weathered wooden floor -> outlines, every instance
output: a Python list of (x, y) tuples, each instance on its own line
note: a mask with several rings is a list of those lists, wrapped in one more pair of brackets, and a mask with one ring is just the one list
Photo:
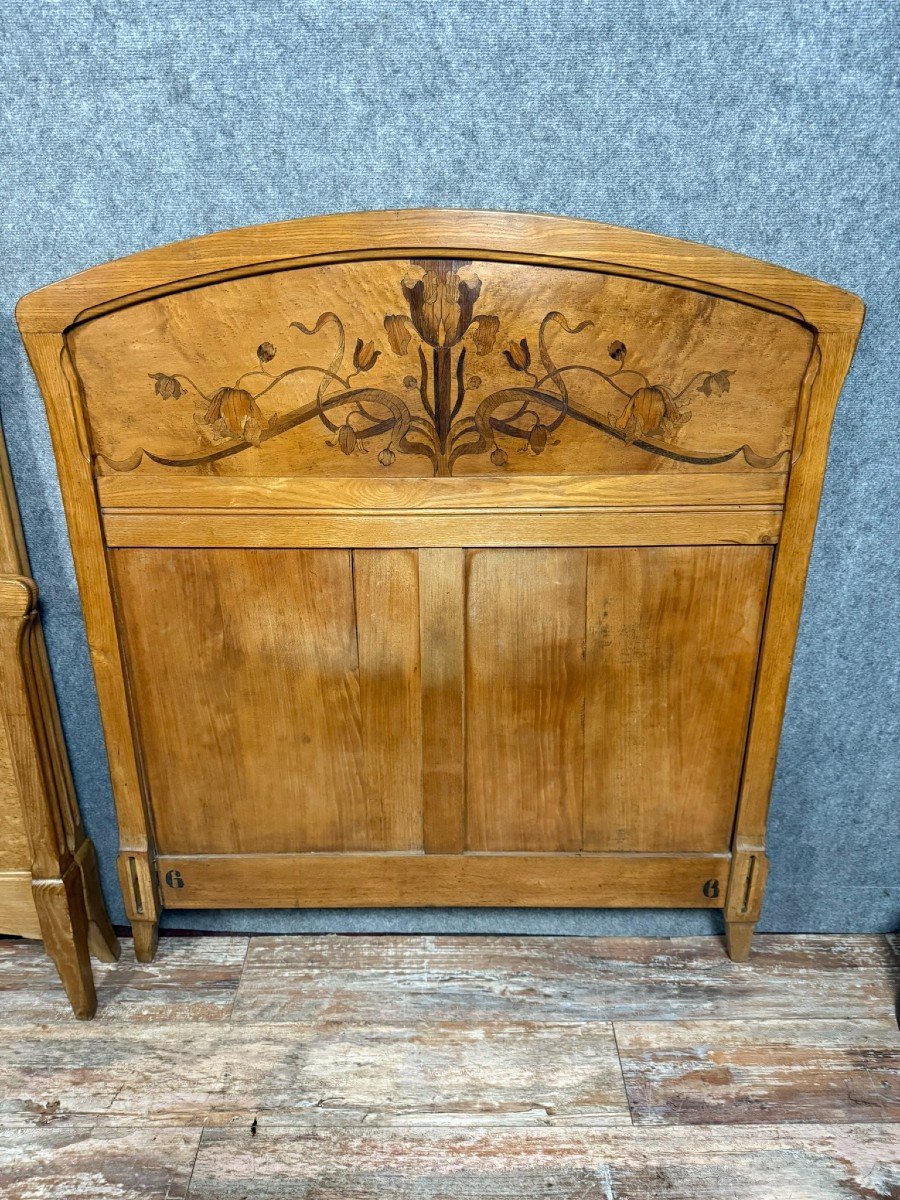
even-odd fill
[(98, 967), (99, 1013), (91, 1024), (72, 1019), (51, 965), (38, 944), (0, 940), (0, 1195), (6, 1200), (177, 1200), (284, 1200), (360, 1200), (364, 1198), (569, 1200), (896, 1200), (900, 1197), (900, 1041), (895, 1010), (900, 981), (896, 944), (879, 937), (758, 936), (751, 964), (731, 964), (717, 939), (330, 937), (164, 939), (152, 966), (136, 966), (128, 944), (119, 964)]

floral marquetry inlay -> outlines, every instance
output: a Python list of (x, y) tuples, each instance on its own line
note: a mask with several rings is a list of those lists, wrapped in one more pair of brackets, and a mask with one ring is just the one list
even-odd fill
[[(245, 454), (266, 455), (276, 441), (285, 444), (278, 471), (307, 470), (359, 474), (359, 468), (391, 474), (416, 460), (436, 477), (457, 474), (467, 459), (481, 471), (542, 470), (539, 460), (556, 451), (555, 471), (566, 470), (570, 452), (582, 460), (575, 470), (610, 470), (610, 449), (631, 455), (622, 469), (647, 470), (653, 461), (695, 468), (785, 469), (802, 361), (772, 426), (772, 398), (762, 396), (747, 345), (714, 334), (735, 304), (638, 281), (532, 267), (442, 259), (347, 264), (328, 294), (328, 269), (287, 272), (269, 278), (283, 283), (275, 306), (258, 297), (243, 313), (234, 303), (203, 322), (194, 339), (187, 343), (191, 292), (134, 307), (148, 310), (132, 343), (127, 387), (153, 415), (152, 430), (139, 417), (109, 438), (101, 420), (92, 419), (98, 470), (118, 473), (156, 467), (220, 471)], [(304, 427), (319, 431), (317, 447), (307, 439), (288, 448), (287, 435)], [(199, 291), (197, 304), (209, 296), (256, 283), (249, 279)], [(743, 313), (782, 328), (791, 323), (744, 308)], [(91, 384), (88, 362), (88, 405), (110, 375)], [(77, 344), (77, 365), (87, 357)], [(316, 285), (304, 291), (304, 276)], [(160, 313), (160, 303), (177, 311)]]

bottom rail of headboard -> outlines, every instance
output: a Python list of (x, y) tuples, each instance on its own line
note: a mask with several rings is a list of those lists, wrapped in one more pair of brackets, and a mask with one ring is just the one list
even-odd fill
[(389, 853), (281, 853), (273, 854), (159, 856), (157, 866), (162, 902), (168, 908), (512, 906), (557, 907), (652, 907), (723, 908), (731, 863), (731, 854), (601, 854), (483, 853), (457, 854)]

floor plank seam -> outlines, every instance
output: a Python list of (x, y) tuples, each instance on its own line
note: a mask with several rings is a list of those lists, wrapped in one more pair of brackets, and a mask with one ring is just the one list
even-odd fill
[(183, 1193), (184, 1200), (190, 1200), (193, 1179), (202, 1146), (203, 1137), (206, 1127), (206, 1121), (205, 1118), (198, 1132), (196, 1145), (191, 1163), (187, 1181)]
[(634, 1119), (634, 1113), (628, 1089), (624, 1066), (618, 1040), (618, 1035), (616, 1027), (616, 1022), (611, 1022), (613, 1039), (622, 1082), (623, 1089), (631, 1127), (636, 1128), (636, 1123)]
[(248, 936), (246, 942), (243, 958), (242, 959), (237, 982), (228, 1012), (225, 1018), (226, 1022), (231, 1023), (239, 995), (244, 979), (244, 975), (249, 957), (252, 938)]

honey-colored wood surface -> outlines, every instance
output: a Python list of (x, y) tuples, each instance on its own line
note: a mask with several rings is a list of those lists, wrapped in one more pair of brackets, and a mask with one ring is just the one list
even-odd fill
[(61, 331), (30, 336), (26, 350), (47, 405), (50, 429), (62, 486), (63, 504), (69, 530), (104, 729), (109, 767), (115, 798), (120, 840), (119, 875), (127, 914), (139, 945), (152, 948), (159, 912), (159, 902), (149, 865), (154, 849), (153, 830), (148, 811), (121, 654), (105, 550), (96, 501), (77, 377), (74, 373)]
[(661, 548), (593, 551), (589, 556), (587, 591), (587, 703), (585, 713), (585, 771), (584, 850), (632, 849), (672, 852), (727, 849), (730, 843), (771, 561), (771, 550), (760, 547)]
[(120, 963), (100, 967), (98, 1021), (88, 1028), (74, 1023), (51, 967), (25, 943), (0, 943), (0, 1191), (14, 1200), (44, 1200), (63, 1195), (200, 1200), (286, 1200), (304, 1193), (333, 1200), (395, 1196), (418, 1200), (501, 1200), (550, 1194), (570, 1200), (717, 1200), (732, 1195), (745, 1200), (894, 1200), (900, 1181), (896, 1074), (900, 1040), (891, 1013), (899, 973), (886, 938), (761, 936), (752, 965), (731, 964), (717, 938), (301, 937), (161, 939), (158, 961), (138, 971), (128, 943)]
[(737, 475), (697, 472), (655, 474), (559, 476), (490, 475), (459, 479), (372, 478), (156, 476), (148, 479), (142, 472), (98, 477), (97, 491), (105, 515), (203, 509), (248, 512), (291, 509), (309, 515), (337, 512), (365, 514), (389, 511), (395, 514), (524, 510), (534, 512), (612, 507), (652, 509), (691, 508), (720, 508), (726, 504), (761, 507), (783, 506), (788, 477), (786, 472), (753, 472)]
[(590, 267), (597, 265), (618, 275), (702, 285), (712, 294), (722, 294), (803, 320), (824, 333), (860, 325), (864, 307), (857, 296), (775, 265), (706, 245), (585, 220), (528, 213), (429, 209), (345, 213), (234, 229), (152, 249), (96, 267), (22, 298), (16, 308), (17, 323), (24, 333), (56, 331), (146, 298), (218, 280), (265, 273), (303, 264), (421, 254)]
[(428, 549), (418, 551), (421, 635), (422, 787), (424, 846), (429, 853), (455, 854), (462, 851), (465, 844), (465, 709), (464, 690), (465, 602), (464, 555), (459, 549)]
[(0, 933), (36, 939), (41, 939), (41, 927), (34, 901), (32, 886), (33, 881), (31, 869), (8, 870), (0, 871)]
[(163, 892), (174, 908), (234, 907), (412, 907), (436, 905), (566, 907), (667, 907), (722, 908), (730, 863), (729, 855), (659, 855), (637, 854), (601, 855), (526, 854), (360, 853), (346, 851), (340, 854), (323, 853), (255, 855), (160, 855), (156, 863)]
[(419, 725), (415, 679), (418, 668), (418, 613), (414, 556), (401, 551), (359, 558), (345, 550), (288, 551), (218, 550), (208, 552), (118, 551), (111, 557), (160, 853), (239, 854), (290, 851), (409, 849), (422, 845)]
[(104, 519), (104, 530), (109, 547), (247, 547), (266, 548), (317, 547), (400, 548), (414, 546), (455, 549), (464, 546), (533, 546), (767, 544), (777, 541), (781, 524), (781, 511), (773, 508), (735, 508), (658, 511), (592, 510), (584, 514), (540, 513), (535, 520), (523, 519), (523, 514), (417, 514), (414, 518), (392, 514), (363, 516), (272, 514), (261, 520), (259, 514), (210, 513), (114, 513)]
[(573, 851), (582, 849), (585, 686), (584, 638), (586, 554), (584, 550), (501, 550), (470, 552), (468, 560), (466, 663), (467, 847), (476, 851)]
[(0, 932), (41, 939), (58, 970), (74, 1013), (84, 1019), (93, 1015), (96, 999), (89, 954), (109, 962), (118, 956), (119, 946), (104, 907), (92, 844), (85, 835), (79, 814), (37, 608), (37, 586), (28, 576), (28, 559), (3, 437), (0, 430)]
[[(121, 878), (141, 955), (151, 954), (159, 904), (238, 903), (467, 903), (466, 888), (515, 903), (622, 902), (657, 894), (689, 904), (696, 863), (712, 848), (723, 856), (701, 905), (725, 907), (731, 953), (746, 958), (765, 882), (765, 816), (833, 411), (862, 321), (862, 302), (838, 289), (721, 251), (589, 223), (519, 215), (425, 212), (348, 215), (220, 234), (107, 265), (24, 298), (17, 317), (48, 406), (108, 738), (122, 835)], [(568, 854), (626, 846), (662, 865), (623, 867), (621, 892)], [(559, 856), (547, 873), (525, 858), (522, 848)], [(455, 867), (457, 855), (491, 847), (483, 864)], [(334, 873), (329, 855), (372, 856)], [(429, 876), (420, 849), (445, 863)], [(183, 865), (192, 880), (164, 882)]]
[(76, 327), (69, 342), (82, 385), (97, 472), (212, 471), (225, 474), (424, 475), (638, 472), (702, 467), (726, 471), (785, 469), (801, 388), (814, 344), (809, 329), (773, 314), (694, 291), (605, 274), (483, 261), (415, 259), (359, 262), (270, 273), (162, 297)]
[[(2, 823), (3, 835), (0, 839), (0, 871), (13, 871), (27, 868), (30, 876), (30, 852), (24, 818), (20, 804), (16, 802), (18, 794), (11, 748), (4, 724), (0, 721), (0, 823)], [(0, 922), (4, 919), (0, 907)], [(16, 932), (12, 929), (5, 932)]]

